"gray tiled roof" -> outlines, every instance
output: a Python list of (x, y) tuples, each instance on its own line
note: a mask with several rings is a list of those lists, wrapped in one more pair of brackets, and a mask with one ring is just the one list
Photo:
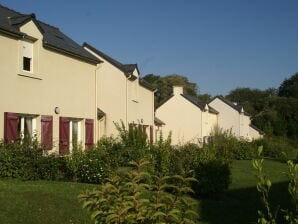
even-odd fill
[(27, 35), (19, 31), (20, 26), (31, 20), (34, 22), (42, 34), (43, 36), (43, 46), (50, 49), (84, 60), (90, 62), (94, 64), (100, 63), (100, 61), (94, 56), (88, 52), (81, 46), (63, 33), (59, 29), (36, 19), (34, 14), (22, 14), (18, 12), (12, 10), (0, 5), (0, 30), (4, 31), (13, 35), (21, 37)]
[[(242, 112), (243, 107), (239, 105), (237, 105), (225, 98), (223, 96), (219, 95), (220, 96), (217, 96), (213, 99), (217, 98), (219, 99), (234, 109), (240, 113)], [(244, 114), (247, 116), (251, 116), (246, 112), (244, 110)]]
[(156, 91), (156, 89), (149, 83), (143, 79), (139, 79), (139, 84), (145, 88), (151, 91)]
[(154, 117), (154, 121), (155, 125), (161, 126), (166, 124), (163, 122), (163, 121), (156, 117)]
[(95, 48), (89, 44), (85, 42), (84, 44), (83, 42), (83, 47), (87, 47), (88, 48), (97, 54), (122, 71), (126, 75), (132, 75), (132, 74), (136, 68), (139, 74), (139, 71), (137, 65), (138, 64), (123, 64), (115, 59), (111, 57), (99, 50)]
[[(99, 50), (95, 48), (89, 44), (85, 42), (83, 45), (83, 47), (85, 47), (89, 49), (107, 61), (116, 67), (123, 72), (125, 76), (129, 77), (130, 76), (132, 80), (135, 80), (137, 77), (133, 75), (133, 73), (135, 70), (136, 69), (140, 74), (137, 64), (123, 64), (115, 59), (111, 57)], [(152, 87), (151, 84), (140, 78), (139, 79), (139, 84), (147, 89), (151, 91), (155, 91), (155, 88)]]
[[(203, 111), (204, 111), (207, 104), (203, 102), (202, 102), (195, 97), (193, 96), (181, 94), (181, 96), (182, 96), (195, 105)], [(208, 105), (208, 109), (210, 113), (218, 114), (218, 110), (217, 112), (215, 109)]]
[(264, 135), (264, 132), (252, 124), (249, 125), (249, 126), (259, 132), (259, 134)]

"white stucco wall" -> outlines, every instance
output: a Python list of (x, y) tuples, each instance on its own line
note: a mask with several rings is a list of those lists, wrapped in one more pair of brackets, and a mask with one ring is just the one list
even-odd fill
[[(0, 138), (3, 138), (4, 132), (4, 112), (11, 112), (38, 115), (37, 120), (37, 131), (40, 132), (40, 115), (53, 115), (53, 139), (57, 150), (59, 135), (59, 117), (62, 116), (66, 117), (95, 119), (96, 115), (95, 110), (95, 87), (94, 83), (95, 79), (95, 70), (96, 66), (68, 56), (48, 50), (42, 47), (42, 36), (34, 23), (30, 21), (21, 28), (21, 31), (37, 39), (34, 43), (34, 49), (33, 60), (34, 64), (33, 73), (23, 72), (22, 69), (21, 50), (22, 42), (4, 35), (0, 34), (0, 58), (1, 62), (0, 71), (0, 100), (1, 104), (0, 111)], [(84, 121), (82, 124), (81, 138), (84, 142)], [(53, 112), (55, 107), (60, 107), (60, 114), (58, 115)]]
[(218, 126), (224, 129), (225, 130), (231, 130), (233, 135), (234, 135), (238, 138), (244, 139), (249, 141), (253, 139), (254, 138), (258, 138), (262, 136), (256, 131), (250, 127), (251, 122), (250, 117), (242, 111), (240, 113), (236, 110), (218, 98), (215, 98), (214, 100), (209, 103), (209, 105), (219, 112), (218, 117)]
[(164, 104), (156, 110), (156, 116), (160, 118), (166, 124), (163, 128), (163, 134), (165, 137), (169, 135), (170, 131), (172, 134), (172, 144), (176, 145), (177, 144), (183, 144), (187, 142), (191, 142), (198, 143), (202, 135), (201, 124), (201, 111), (197, 107), (192, 104), (188, 102), (181, 96), (175, 95), (169, 100)]
[(224, 129), (225, 130), (231, 130), (234, 135), (238, 137), (240, 136), (240, 125), (239, 112), (234, 109), (219, 99), (217, 98), (214, 99), (214, 100), (209, 103), (209, 105), (219, 112), (218, 117), (218, 125), (219, 127)]
[[(153, 126), (154, 124), (154, 92), (140, 86), (138, 78), (139, 76), (136, 69), (133, 73), (138, 79), (133, 80), (129, 80), (120, 69), (111, 64), (110, 62), (86, 47), (84, 48), (102, 61), (103, 61), (97, 73), (97, 106), (106, 113), (106, 117), (100, 121), (98, 125), (99, 132), (98, 139), (104, 135), (108, 136), (112, 135), (117, 136), (118, 132), (115, 127), (114, 122), (118, 123), (122, 120), (126, 126), (131, 123)], [(148, 126), (148, 137), (150, 131)]]

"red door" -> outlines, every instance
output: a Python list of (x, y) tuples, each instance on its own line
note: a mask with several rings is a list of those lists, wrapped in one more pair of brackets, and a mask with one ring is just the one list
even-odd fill
[(68, 154), (69, 152), (69, 147), (70, 143), (69, 141), (70, 135), (69, 137), (70, 129), (70, 120), (68, 118), (60, 117), (59, 124), (59, 154)]

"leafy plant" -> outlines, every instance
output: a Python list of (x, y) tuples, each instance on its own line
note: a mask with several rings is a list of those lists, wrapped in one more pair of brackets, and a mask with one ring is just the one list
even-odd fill
[[(196, 181), (192, 178), (185, 178), (178, 175), (170, 177), (166, 176), (161, 177), (152, 175), (146, 171), (146, 167), (149, 163), (146, 159), (139, 162), (130, 162), (131, 168), (112, 177), (107, 179), (107, 181), (96, 189), (79, 195), (79, 199), (83, 202), (83, 208), (88, 209), (91, 213), (91, 218), (97, 223), (115, 223), (119, 224), (124, 223), (185, 223), (196, 223), (197, 215), (194, 209), (195, 203), (186, 195), (192, 191), (189, 185), (191, 181)], [(176, 184), (168, 184), (169, 179)]]
[[(288, 174), (289, 180), (288, 191), (292, 199), (292, 210), (285, 209), (281, 209), (278, 205), (274, 211), (271, 205), (269, 198), (269, 194), (272, 184), (269, 178), (264, 174), (263, 169), (263, 158), (253, 159), (253, 166), (257, 171), (257, 176), (258, 180), (257, 187), (258, 192), (260, 192), (261, 196), (261, 200), (264, 207), (265, 211), (258, 210), (259, 219), (258, 217), (258, 223), (263, 224), (276, 224), (278, 215), (279, 212), (283, 212), (284, 219), (287, 223), (294, 224), (298, 223), (298, 164), (294, 164), (291, 160), (287, 162), (288, 166)], [(258, 156), (260, 157), (263, 149), (262, 147), (258, 147)]]

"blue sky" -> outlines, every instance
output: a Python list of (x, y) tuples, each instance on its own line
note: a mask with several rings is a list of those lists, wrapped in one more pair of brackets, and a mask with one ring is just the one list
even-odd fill
[(190, 81), (198, 84), (200, 93), (208, 93), (212, 95), (225, 94), (238, 87), (246, 87), (264, 89), (272, 87), (277, 88), (284, 79), (289, 77), (298, 71), (298, 0), (151, 0), (29, 0), (0, 0), (0, 4), (23, 13), (35, 13), (38, 19), (55, 26), (80, 44), (86, 42), (124, 63), (137, 63), (141, 72), (142, 76), (151, 73), (158, 75), (179, 74), (187, 77)]

